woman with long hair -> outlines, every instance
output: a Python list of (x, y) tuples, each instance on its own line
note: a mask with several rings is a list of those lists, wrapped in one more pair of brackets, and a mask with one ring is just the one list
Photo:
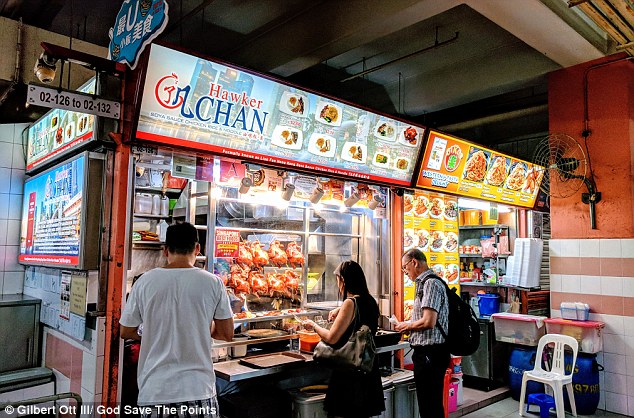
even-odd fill
[[(310, 320), (304, 321), (304, 326), (309, 329), (313, 328), (325, 343), (329, 344), (336, 348), (340, 347), (363, 325), (367, 325), (375, 334), (378, 328), (379, 310), (377, 303), (369, 292), (364, 272), (359, 264), (352, 260), (341, 263), (334, 272), (337, 282), (340, 296), (343, 301), (342, 305), (329, 313), (329, 321), (335, 320), (329, 330)], [(359, 371), (333, 370), (326, 395), (324, 407), (331, 417), (368, 417), (378, 415), (385, 410), (384, 399), (377, 358), (375, 357), (373, 368), (370, 373), (364, 373)]]

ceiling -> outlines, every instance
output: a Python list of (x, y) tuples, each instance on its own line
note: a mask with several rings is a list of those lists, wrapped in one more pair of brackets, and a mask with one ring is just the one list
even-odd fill
[[(569, 8), (565, 0), (205, 0), (168, 0), (170, 22), (159, 39), (260, 72), (283, 78), (289, 81), (378, 111), (408, 119), (486, 145), (500, 147), (521, 157), (530, 156), (532, 141), (548, 131), (546, 75), (552, 71), (601, 57), (614, 52), (616, 43), (623, 43), (593, 21), (578, 7)], [(0, 0), (0, 15), (14, 19), (22, 17), (25, 23), (105, 46), (108, 42), (108, 29), (113, 24), (122, 0), (81, 1), (77, 0)], [(631, 5), (631, 0), (594, 0), (583, 2), (583, 8), (594, 7), (591, 3), (625, 2)]]

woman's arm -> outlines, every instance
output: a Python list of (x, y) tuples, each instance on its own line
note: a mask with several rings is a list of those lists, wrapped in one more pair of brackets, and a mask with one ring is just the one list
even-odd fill
[(312, 327), (315, 331), (325, 343), (332, 344), (336, 343), (342, 337), (354, 318), (354, 302), (350, 299), (346, 299), (341, 306), (333, 324), (330, 329), (327, 329), (318, 325), (314, 321), (308, 320), (303, 322), (303, 325), (308, 328)]

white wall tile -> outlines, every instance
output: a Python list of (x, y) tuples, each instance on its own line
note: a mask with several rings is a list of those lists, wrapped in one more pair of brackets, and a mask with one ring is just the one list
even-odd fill
[(24, 150), (21, 144), (13, 144), (12, 163), (12, 168), (16, 169), (20, 169), (24, 170), (26, 168), (26, 164), (25, 159)]
[(551, 274), (550, 286), (550, 290), (553, 291), (557, 292), (561, 292), (561, 288), (562, 278), (560, 274)]
[(561, 255), (561, 241), (563, 240), (557, 239), (551, 239), (549, 242), (549, 255), (552, 257), (560, 257)]
[(621, 247), (622, 257), (625, 258), (634, 258), (634, 238), (628, 238), (626, 239), (621, 239)]
[[(627, 376), (634, 376), (634, 356), (630, 355), (626, 355), (626, 366), (625, 370)], [(626, 350), (630, 350), (628, 347)], [(625, 337), (628, 338), (632, 338), (630, 337)]]
[(634, 317), (623, 317), (623, 319), (624, 329), (623, 334), (627, 336), (634, 336)]
[(2, 294), (18, 294), (23, 293), (24, 273), (22, 272), (9, 272), (5, 271), (2, 290)]
[(7, 232), (6, 245), (14, 245), (18, 246), (20, 242), (20, 231), (21, 221), (19, 220), (9, 219), (7, 222)]
[(627, 415), (631, 417), (633, 417), (634, 415), (634, 397), (632, 397), (628, 396), (628, 410)]
[[(84, 405), (97, 406), (95, 405), (97, 404), (93, 403), (94, 395), (93, 393), (88, 391), (82, 386), (81, 391), (81, 395)], [(93, 410), (93, 414), (83, 414), (82, 412), (81, 418), (92, 418), (96, 416), (95, 412)], [(121, 412), (120, 416), (124, 416), (123, 412), (122, 414)]]
[(623, 366), (625, 363), (625, 356), (621, 355), (604, 352), (603, 367), (604, 365), (606, 378), (607, 379), (608, 374), (612, 373), (614, 374), (619, 373), (623, 373)]
[(0, 219), (8, 219), (9, 213), (10, 198), (10, 194), (6, 193), (0, 193)]
[(0, 193), (10, 193), (11, 183), (11, 169), (9, 168), (0, 168)]
[(23, 272), (25, 267), (18, 263), (19, 246), (14, 246), (6, 245), (5, 248), (5, 259), (4, 268), (5, 272), (13, 272), (11, 271), (19, 272)]
[(7, 168), (12, 168), (13, 146), (13, 144), (11, 143), (0, 142), (0, 167)]
[[(0, 394), (0, 403), (6, 402), (7, 403), (20, 401), (25, 399), (24, 394), (23, 396), (24, 390), (22, 389), (20, 390), (19, 390), (3, 393)], [(4, 410), (0, 415), (0, 417), (5, 417), (9, 418), (10, 416), (9, 415), (5, 415)]]
[(29, 127), (30, 123), (24, 123), (20, 124), (15, 124), (14, 127), (14, 135), (13, 139), (14, 144), (21, 144), (25, 141), (24, 140), (22, 135), (24, 130)]
[(23, 194), (25, 175), (25, 171), (20, 169), (12, 169), (11, 174), (10, 193), (15, 194)]
[(579, 241), (579, 257), (599, 257), (600, 251), (600, 243), (598, 239), (583, 239)]
[(621, 258), (621, 239), (600, 239), (600, 258)]
[(602, 314), (604, 315), (596, 315), (594, 320), (606, 323), (605, 326), (604, 332), (620, 335), (625, 335), (624, 328), (624, 317), (619, 315), (608, 315)]
[(7, 234), (7, 230), (8, 220), (6, 219), (0, 219), (0, 246), (2, 246), (6, 245)]
[(6, 246), (2, 245), (0, 245), (0, 272), (4, 272), (5, 256)]
[(606, 392), (609, 392), (621, 394), (626, 394), (627, 390), (627, 375), (615, 373), (605, 372), (605, 384), (604, 388)]
[(605, 409), (608, 411), (617, 413), (622, 414), (627, 414), (628, 409), (627, 406), (627, 395), (618, 394), (610, 392), (605, 392), (606, 397)]
[(626, 394), (629, 396), (634, 396), (634, 376), (627, 376), (626, 379), (626, 386), (627, 384), (626, 390)]
[(580, 282), (580, 277), (577, 275), (561, 275), (561, 291), (568, 293), (581, 293)]
[(23, 394), (25, 398), (33, 398), (54, 395), (54, 385), (52, 382), (44, 385), (40, 385), (24, 389), (24, 393)]
[(85, 388), (94, 394), (96, 371), (96, 356), (84, 351), (82, 361), (82, 369), (81, 384), (83, 389)]
[(8, 219), (14, 219), (21, 220), (22, 216), (22, 198), (23, 200), (22, 194), (8, 194), (9, 201)]
[(4, 142), (13, 143), (14, 134), (15, 126), (14, 124), (0, 124), (0, 142)]
[(566, 257), (579, 257), (580, 252), (580, 248), (579, 239), (566, 239), (561, 241), (561, 256)]
[(600, 277), (601, 287), (601, 294), (609, 296), (623, 296), (623, 278), (621, 277), (604, 276)]
[(630, 356), (633, 358), (630, 360), (628, 360), (628, 364), (631, 360), (632, 364), (632, 373), (629, 372), (626, 374), (634, 376), (634, 336), (623, 336), (624, 346), (624, 353), (626, 356)]
[(102, 385), (103, 385), (104, 360), (104, 356), (99, 356), (96, 358), (95, 379), (95, 393), (97, 394), (101, 394), (103, 389)]
[(579, 277), (580, 279), (580, 288), (584, 294), (601, 295), (601, 281), (599, 277), (589, 276), (583, 276), (583, 275)]
[(634, 297), (634, 277), (623, 277), (623, 296), (626, 297)]
[(606, 353), (611, 353), (623, 355), (626, 355), (625, 344), (624, 336), (616, 334), (603, 333), (603, 351)]

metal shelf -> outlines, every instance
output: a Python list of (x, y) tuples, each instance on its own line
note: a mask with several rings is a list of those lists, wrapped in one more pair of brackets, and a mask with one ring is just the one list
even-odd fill
[(172, 216), (167, 215), (167, 216), (160, 215), (146, 214), (135, 213), (134, 212), (133, 217), (139, 218), (158, 219), (167, 219), (171, 217)]
[(498, 224), (495, 224), (491, 225), (487, 225), (467, 226), (459, 226), (459, 230), (472, 230), (491, 229), (495, 228), (508, 229), (508, 225)]

